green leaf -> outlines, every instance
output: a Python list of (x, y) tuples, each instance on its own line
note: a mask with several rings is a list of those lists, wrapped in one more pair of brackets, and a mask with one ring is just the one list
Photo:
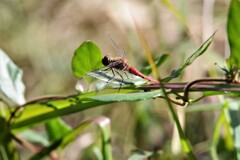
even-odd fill
[(101, 117), (95, 118), (84, 122), (70, 132), (66, 134), (57, 140), (49, 146), (42, 149), (43, 150), (30, 158), (31, 159), (40, 159), (47, 155), (54, 150), (60, 148), (58, 149), (62, 149), (72, 142), (78, 137), (80, 133), (82, 133), (84, 129), (92, 124), (97, 124), (100, 129), (102, 137), (102, 155), (103, 159), (110, 160), (112, 159), (112, 155), (110, 141), (111, 134), (110, 121), (111, 120), (106, 117), (102, 116)]
[(86, 41), (82, 43), (80, 47), (76, 49), (74, 55), (72, 59), (72, 70), (75, 77), (80, 78), (84, 76), (85, 74), (89, 72), (97, 69), (103, 67), (102, 62), (101, 64), (102, 56), (100, 49), (93, 41)]
[(47, 122), (46, 122), (45, 126), (49, 139), (50, 142), (54, 141), (58, 139), (70, 131), (71, 131), (71, 127), (65, 123), (62, 119), (58, 118), (54, 119), (52, 119)]
[(24, 93), (25, 87), (22, 81), (22, 76), (23, 72), (22, 71), (19, 67), (15, 65), (13, 61), (0, 49), (0, 98), (7, 102), (7, 103), (14, 104), (24, 104), (25, 102)]
[(230, 66), (238, 66), (236, 67), (240, 68), (240, 31), (240, 21), (239, 17), (240, 13), (240, 1), (238, 0), (232, 0), (230, 5), (228, 17), (227, 27), (228, 39), (230, 47), (231, 53), (229, 58), (227, 61), (230, 69), (231, 68), (233, 68)]
[(211, 43), (213, 39), (215, 33), (213, 33), (210, 37), (210, 38), (205, 41), (198, 50), (191, 55), (185, 62), (182, 67), (176, 70), (172, 71), (171, 75), (170, 76), (163, 79), (162, 81), (167, 82), (168, 82), (174, 78), (176, 78), (182, 74), (186, 67), (187, 67), (192, 64), (194, 60), (203, 54), (207, 49)]
[[(10, 128), (13, 129), (21, 128), (23, 127), (28, 128), (32, 126), (43, 122), (50, 119), (78, 112), (95, 107), (102, 105), (122, 101), (120, 102), (133, 101), (137, 101), (149, 99), (162, 95), (162, 92), (158, 90), (153, 92), (142, 92), (130, 93), (134, 90), (129, 90), (121, 89), (120, 91), (125, 93), (120, 93), (116, 90), (110, 90), (111, 92), (104, 91), (96, 93), (96, 92), (89, 93), (77, 95), (72, 96), (58, 100), (49, 99), (44, 102), (34, 103), (26, 105), (17, 115), (20, 115), (11, 123)], [(108, 94), (103, 95), (104, 92), (107, 92)]]

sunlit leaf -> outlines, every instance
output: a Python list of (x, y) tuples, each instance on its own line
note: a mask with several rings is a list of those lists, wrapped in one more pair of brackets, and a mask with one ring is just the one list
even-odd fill
[(186, 67), (187, 67), (193, 63), (194, 61), (195, 60), (205, 52), (211, 43), (213, 39), (215, 32), (211, 37), (204, 42), (201, 47), (188, 58), (184, 63), (182, 67), (176, 70), (173, 70), (170, 76), (163, 79), (162, 81), (167, 82), (173, 79), (174, 78), (176, 78), (182, 74)]
[(231, 69), (231, 66), (238, 66), (236, 67), (240, 68), (240, 31), (240, 21), (239, 17), (240, 13), (240, 1), (238, 0), (232, 0), (230, 5), (228, 17), (227, 30), (229, 43), (231, 52), (228, 60), (228, 64)]
[[(23, 110), (19, 111), (18, 116), (11, 124), (10, 127), (11, 129), (24, 128), (28, 128), (34, 125), (44, 122), (49, 119), (59, 117), (73, 113), (79, 112), (88, 109), (102, 105), (117, 102), (133, 101), (137, 101), (149, 99), (162, 95), (162, 92), (158, 90), (153, 92), (139, 92), (129, 89), (130, 90), (120, 89), (120, 93), (116, 90), (109, 90), (112, 92), (107, 92), (104, 94), (94, 92), (67, 97), (60, 100), (55, 100), (51, 99), (44, 102), (34, 103), (26, 105)], [(101, 92), (104, 93), (104, 91)], [(132, 92), (137, 92), (133, 93)]]
[(15, 65), (13, 61), (0, 49), (0, 93), (1, 99), (5, 100), (10, 103), (18, 104), (22, 104), (25, 103), (24, 93), (25, 87), (22, 81), (22, 76), (23, 72), (22, 71), (19, 67)]
[(82, 43), (80, 47), (76, 49), (74, 55), (72, 59), (72, 70), (75, 77), (80, 78), (89, 72), (97, 69), (103, 67), (102, 62), (101, 64), (102, 56), (101, 52), (99, 48), (94, 42), (90, 41), (86, 41)]

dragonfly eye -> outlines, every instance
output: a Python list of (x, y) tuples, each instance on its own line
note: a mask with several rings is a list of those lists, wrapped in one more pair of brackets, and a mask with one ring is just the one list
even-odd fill
[(110, 63), (110, 61), (109, 56), (104, 56), (102, 60), (102, 64), (105, 66), (109, 65)]

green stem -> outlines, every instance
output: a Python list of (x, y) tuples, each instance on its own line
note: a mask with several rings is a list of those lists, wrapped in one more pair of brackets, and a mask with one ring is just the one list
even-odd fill
[(182, 128), (179, 120), (178, 117), (173, 108), (170, 98), (169, 98), (163, 83), (162, 83), (160, 79), (159, 80), (160, 87), (161, 87), (167, 102), (168, 106), (169, 109), (175, 123), (177, 127), (178, 132), (181, 140), (181, 143), (183, 147), (183, 149), (188, 156), (190, 160), (196, 160), (196, 158), (192, 151), (191, 146), (187, 140), (187, 138)]

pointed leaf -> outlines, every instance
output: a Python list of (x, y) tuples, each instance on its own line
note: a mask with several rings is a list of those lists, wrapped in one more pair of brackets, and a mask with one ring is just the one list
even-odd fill
[(176, 78), (182, 74), (186, 67), (187, 67), (193, 63), (193, 61), (203, 54), (207, 49), (211, 43), (213, 39), (215, 32), (211, 37), (204, 42), (201, 47), (188, 58), (185, 62), (182, 67), (176, 70), (172, 71), (171, 75), (170, 76), (163, 79), (162, 81), (167, 82), (168, 82), (174, 78)]

